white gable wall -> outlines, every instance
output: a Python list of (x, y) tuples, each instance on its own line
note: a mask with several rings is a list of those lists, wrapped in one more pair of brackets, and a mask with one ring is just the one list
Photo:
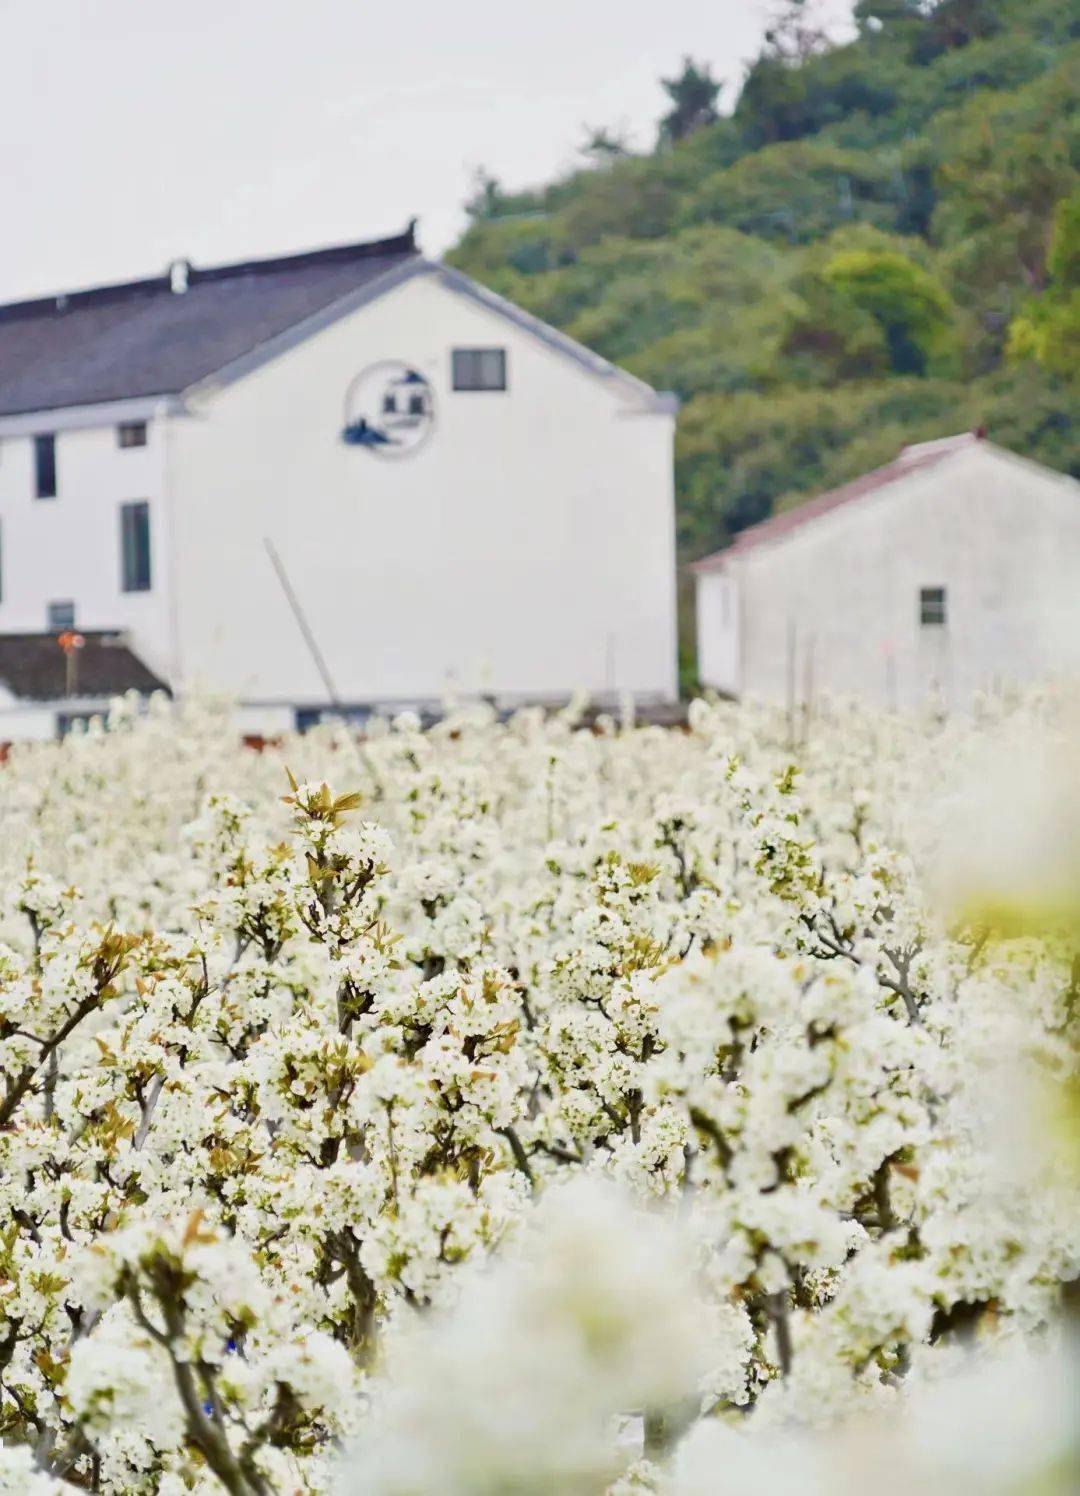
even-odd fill
[[(437, 699), (448, 686), (538, 697), (562, 695), (574, 688), (668, 698), (675, 690), (674, 536), (671, 415), (643, 410), (623, 381), (600, 379), (520, 326), (426, 276), (417, 276), (205, 399), (192, 415), (170, 420), (170, 483), (176, 515), (178, 664), (185, 681), (207, 679), (248, 701), (325, 703), (326, 693), (263, 546), (264, 535), (277, 546), (341, 696), (347, 702)], [(340, 441), (346, 390), (357, 374), (381, 359), (399, 359), (423, 372), (434, 388), (436, 427), (425, 447), (392, 461)], [(454, 347), (497, 346), (507, 349), (508, 392), (452, 392), (449, 361)]]
[[(777, 538), (732, 554), (726, 564), (739, 584), (741, 626), (741, 690), (783, 701), (792, 689), (796, 701), (825, 694), (856, 694), (886, 706), (913, 707), (938, 690), (951, 705), (964, 705), (975, 692), (1080, 668), (1080, 485), (979, 442), (862, 498), (851, 501)], [(949, 619), (945, 627), (919, 625), (919, 589), (945, 586)], [(714, 574), (699, 576), (699, 598)], [(709, 665), (708, 642), (701, 658)]]

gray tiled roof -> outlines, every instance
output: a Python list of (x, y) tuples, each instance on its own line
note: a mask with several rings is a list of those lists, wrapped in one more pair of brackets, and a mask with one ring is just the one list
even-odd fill
[[(72, 694), (80, 698), (106, 698), (132, 690), (144, 695), (169, 689), (129, 647), (123, 634), (102, 632), (82, 632), (83, 646), (77, 650)], [(55, 633), (0, 634), (0, 681), (19, 700), (59, 701), (68, 694), (67, 660)]]
[(406, 233), (390, 239), (208, 269), (190, 268), (186, 292), (173, 293), (168, 276), (0, 306), (0, 416), (182, 391), (417, 256), (411, 225)]

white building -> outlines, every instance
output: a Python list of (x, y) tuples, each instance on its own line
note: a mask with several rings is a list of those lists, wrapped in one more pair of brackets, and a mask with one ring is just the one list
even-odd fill
[[(671, 699), (676, 688), (673, 454), (674, 402), (454, 271), (419, 255), (410, 232), (394, 239), (205, 270), (178, 262), (165, 277), (0, 307), (0, 636), (39, 636), (65, 628), (124, 647), (172, 688), (205, 683), (245, 702), (250, 723), (272, 729), (337, 702), (349, 708), (437, 703), (448, 689), (514, 701), (564, 699), (578, 687), (605, 701), (631, 692), (642, 703)], [(0, 739), (4, 739), (3, 658), (0, 650)], [(77, 680), (74, 693), (84, 706), (90, 684)]]
[(799, 705), (823, 694), (854, 694), (882, 705), (909, 709), (938, 692), (948, 704), (964, 705), (975, 692), (1076, 671), (1080, 664), (1080, 484), (971, 434), (905, 448), (894, 463), (741, 532), (727, 549), (696, 563), (698, 659), (702, 683), (735, 695), (755, 695)]

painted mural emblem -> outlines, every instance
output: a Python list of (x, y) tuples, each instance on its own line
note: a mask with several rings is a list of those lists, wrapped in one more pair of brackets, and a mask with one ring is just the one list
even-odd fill
[(395, 457), (408, 455), (418, 450), (428, 438), (434, 426), (434, 402), (431, 384), (420, 372), (400, 361), (386, 360), (370, 366), (355, 378), (346, 393), (343, 441), (347, 444), (363, 447), (379, 456)]

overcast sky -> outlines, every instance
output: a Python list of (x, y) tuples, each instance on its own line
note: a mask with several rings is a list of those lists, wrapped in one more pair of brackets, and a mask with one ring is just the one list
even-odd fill
[[(0, 301), (159, 271), (177, 255), (207, 264), (395, 233), (415, 213), (424, 250), (435, 254), (454, 241), (473, 172), (481, 164), (510, 187), (540, 182), (573, 161), (585, 125), (625, 127), (636, 146), (649, 146), (664, 103), (658, 79), (675, 71), (684, 52), (709, 62), (717, 75), (735, 83), (757, 47), (776, 0), (0, 0), (0, 171), (4, 208), (0, 238)], [(818, 0), (824, 15), (836, 21), (849, 13), (849, 0)]]

